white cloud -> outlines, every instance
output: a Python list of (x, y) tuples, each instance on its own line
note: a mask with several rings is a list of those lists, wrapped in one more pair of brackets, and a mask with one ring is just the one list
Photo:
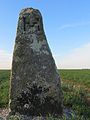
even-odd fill
[(58, 55), (59, 56), (55, 56), (57, 66), (59, 67), (57, 68), (65, 68), (63, 69), (68, 68), (75, 68), (75, 69), (79, 68), (86, 69), (90, 69), (90, 43), (84, 45), (79, 48), (77, 48), (73, 50), (72, 51), (71, 53), (67, 55), (62, 58), (62, 57)]
[(11, 67), (12, 55), (5, 51), (4, 50), (0, 50), (0, 69), (11, 69)]
[(59, 27), (59, 30), (67, 29), (68, 28), (72, 28), (85, 26), (90, 25), (90, 22), (81, 22), (79, 23), (67, 24), (63, 25)]

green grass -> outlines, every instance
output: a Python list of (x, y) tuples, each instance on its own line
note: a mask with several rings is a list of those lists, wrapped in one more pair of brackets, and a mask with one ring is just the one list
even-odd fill
[(10, 71), (8, 70), (0, 70), (0, 107), (6, 107), (8, 103), (9, 97), (9, 83), (10, 75)]
[[(89, 102), (89, 106), (88, 103), (87, 98), (90, 98), (90, 92), (83, 88), (87, 87), (88, 89), (89, 91), (90, 84), (90, 70), (60, 70), (60, 73), (62, 81), (63, 98), (63, 103), (65, 108), (72, 109), (75, 113), (77, 118), (75, 120), (90, 120), (90, 100)], [(9, 87), (10, 71), (8, 70), (0, 70), (0, 108), (2, 107), (6, 107), (8, 106), (9, 98)], [(50, 120), (55, 120), (54, 118), (50, 117), (46, 119)], [(65, 116), (64, 118), (63, 116), (63, 120), (66, 120)], [(71, 120), (74, 120), (73, 117)], [(83, 87), (84, 86), (86, 87)]]
[(59, 70), (61, 77), (63, 81), (69, 80), (71, 82), (75, 82), (79, 84), (84, 85), (89, 88), (90, 88), (90, 70), (86, 70), (82, 69), (83, 70)]
[(89, 92), (83, 89), (82, 88), (82, 87), (77, 88), (77, 86), (75, 86), (72, 84), (67, 84), (63, 83), (62, 85), (63, 93), (64, 98), (63, 101), (65, 108), (68, 108), (74, 110), (72, 111), (76, 111), (75, 112), (78, 116), (83, 117), (83, 116), (87, 118), (87, 120), (89, 120), (90, 116), (90, 107), (87, 102), (87, 97), (90, 97), (90, 96)]

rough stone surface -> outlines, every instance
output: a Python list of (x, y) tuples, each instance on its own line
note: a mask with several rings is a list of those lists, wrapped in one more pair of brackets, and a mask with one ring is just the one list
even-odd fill
[(10, 110), (11, 110), (10, 114), (15, 115), (16, 113), (20, 113), (22, 115), (32, 116), (36, 116), (40, 115), (45, 116), (49, 114), (56, 115), (61, 115), (62, 113), (62, 95), (60, 79), (56, 66), (49, 47), (47, 41), (44, 31), (41, 13), (36, 9), (31, 8), (27, 8), (22, 10), (19, 16), (16, 39), (15, 44), (13, 56), (12, 68), (10, 97)]
[(0, 120), (6, 120), (4, 118), (0, 116)]

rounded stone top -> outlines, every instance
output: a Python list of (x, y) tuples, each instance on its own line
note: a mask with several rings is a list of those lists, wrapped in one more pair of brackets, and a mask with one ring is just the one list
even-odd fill
[(21, 33), (26, 32), (24, 33), (29, 32), (35, 32), (39, 31), (39, 33), (43, 30), (42, 17), (42, 16), (39, 10), (38, 9), (30, 8), (24, 8), (26, 9), (22, 9), (19, 15), (19, 19), (17, 33)]
[(39, 10), (37, 9), (35, 9), (31, 7), (32, 8), (25, 8), (21, 10), (20, 15), (20, 16), (24, 15), (22, 16), (27, 15), (28, 15), (32, 14), (37, 16), (37, 14), (40, 18), (41, 16), (41, 14)]

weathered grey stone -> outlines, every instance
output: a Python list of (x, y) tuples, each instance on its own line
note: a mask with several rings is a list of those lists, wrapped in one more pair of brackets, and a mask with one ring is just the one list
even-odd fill
[(12, 68), (11, 83), (10, 102), (10, 106), (11, 112), (9, 113), (13, 115), (17, 113), (18, 113), (22, 115), (33, 116), (38, 116), (40, 115), (45, 116), (49, 114), (56, 115), (61, 115), (62, 113), (62, 95), (60, 79), (55, 63), (48, 45), (45, 34), (43, 28), (42, 17), (40, 12), (36, 9), (31, 8), (27, 8), (22, 10), (19, 16), (16, 39), (15, 44), (13, 56)]

